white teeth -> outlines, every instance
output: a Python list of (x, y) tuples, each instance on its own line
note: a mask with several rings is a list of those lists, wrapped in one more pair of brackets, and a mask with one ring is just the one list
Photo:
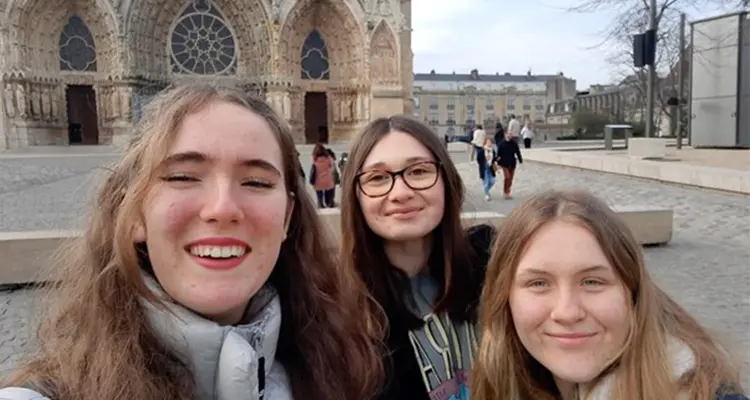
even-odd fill
[(224, 258), (239, 257), (245, 255), (246, 249), (244, 246), (219, 246), (199, 245), (191, 246), (189, 250), (192, 255), (201, 257), (220, 258)]

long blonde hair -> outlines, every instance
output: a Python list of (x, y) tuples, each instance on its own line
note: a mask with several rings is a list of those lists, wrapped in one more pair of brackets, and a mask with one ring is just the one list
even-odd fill
[[(511, 212), (497, 236), (489, 264), (480, 302), (481, 341), (471, 378), (472, 400), (512, 399), (517, 400), (555, 400), (560, 398), (551, 374), (525, 350), (516, 333), (508, 302), (515, 271), (529, 241), (542, 226), (554, 220), (570, 221), (587, 228), (594, 236), (630, 295), (632, 307), (632, 329), (622, 354), (605, 373), (613, 373), (616, 378), (611, 400), (649, 399), (675, 399), (678, 392), (688, 393), (692, 400), (712, 399), (720, 387), (730, 392), (742, 393), (737, 370), (728, 359), (727, 355), (700, 324), (656, 285), (645, 268), (642, 250), (625, 223), (602, 201), (589, 193), (578, 191), (546, 191), (532, 196)], [(695, 368), (676, 383), (670, 373), (672, 364), (667, 353), (667, 341), (670, 337), (680, 340), (689, 346), (695, 356)]]
[(51, 270), (51, 281), (60, 283), (48, 288), (48, 305), (37, 333), (39, 345), (38, 354), (4, 384), (12, 386), (29, 385), (58, 400), (101, 399), (141, 399), (158, 400), (191, 399), (195, 397), (193, 376), (186, 363), (156, 337), (148, 323), (140, 300), (144, 299), (159, 307), (165, 307), (145, 286), (141, 273), (150, 269), (148, 258), (134, 242), (133, 229), (137, 221), (143, 221), (141, 211), (144, 198), (154, 179), (157, 166), (166, 154), (184, 118), (217, 101), (231, 102), (254, 112), (266, 119), (277, 139), (283, 155), (285, 186), (296, 198), (287, 238), (283, 244), (279, 258), (269, 279), (279, 293), (283, 318), (276, 356), (289, 373), (295, 398), (326, 400), (367, 399), (381, 387), (382, 371), (379, 342), (371, 338), (373, 323), (362, 309), (366, 302), (366, 292), (355, 273), (336, 266), (312, 202), (306, 192), (300, 174), (293, 140), (289, 128), (264, 100), (213, 86), (189, 85), (174, 88), (157, 96), (147, 107), (128, 148), (99, 191), (82, 237), (65, 249)]

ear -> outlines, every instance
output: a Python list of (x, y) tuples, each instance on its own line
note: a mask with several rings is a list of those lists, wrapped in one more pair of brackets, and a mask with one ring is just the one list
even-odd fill
[(290, 223), (291, 223), (292, 213), (296, 204), (296, 198), (295, 194), (290, 192), (288, 198), (288, 203), (285, 217), (284, 226), (284, 238), (286, 239)]
[(138, 221), (140, 222), (137, 222), (133, 230), (133, 239), (134, 243), (139, 243), (146, 242), (146, 231), (144, 226), (142, 222)]

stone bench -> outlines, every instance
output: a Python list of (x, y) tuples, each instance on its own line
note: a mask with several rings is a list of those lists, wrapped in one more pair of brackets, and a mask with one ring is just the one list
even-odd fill
[(672, 209), (654, 206), (630, 205), (626, 206), (612, 206), (613, 210), (621, 217), (632, 232), (636, 240), (642, 245), (662, 245), (670, 242), (673, 234), (673, 228), (674, 214)]
[[(23, 232), (0, 232), (0, 286), (17, 285), (36, 282), (42, 277), (43, 271), (56, 251), (68, 240), (78, 237), (79, 231), (25, 231)], [(673, 212), (669, 209), (645, 206), (622, 206), (613, 208), (624, 220), (634, 234), (637, 241), (643, 245), (651, 245), (666, 244), (671, 240), (673, 227)], [(486, 223), (499, 227), (505, 215), (495, 212), (464, 212), (461, 217), (465, 227)], [(333, 243), (338, 243), (340, 239), (340, 216), (339, 209), (325, 209), (319, 211), (320, 218), (333, 239)]]
[(630, 157), (644, 159), (659, 159), (664, 158), (667, 154), (667, 139), (655, 138), (630, 138), (628, 142), (628, 154)]

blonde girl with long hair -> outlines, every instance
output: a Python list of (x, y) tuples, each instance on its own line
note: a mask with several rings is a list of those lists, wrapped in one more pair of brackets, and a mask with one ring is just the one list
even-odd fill
[(159, 94), (148, 106), (122, 159), (115, 165), (97, 195), (82, 236), (60, 259), (52, 279), (60, 284), (49, 289), (49, 304), (38, 332), (38, 352), (6, 382), (0, 398), (19, 400), (46, 397), (57, 400), (292, 399), (342, 400), (371, 398), (381, 385), (380, 347), (368, 332), (374, 325), (363, 311), (366, 293), (353, 271), (339, 269), (330, 255), (330, 248), (302, 180), (290, 128), (264, 100), (213, 86), (182, 86)]
[(679, 400), (744, 399), (737, 372), (726, 353), (699, 323), (655, 284), (645, 267), (642, 250), (625, 224), (606, 204), (591, 194), (575, 191), (546, 191), (530, 197), (509, 215), (497, 236), (489, 264), (480, 304), (481, 341), (472, 375), (471, 400)]

